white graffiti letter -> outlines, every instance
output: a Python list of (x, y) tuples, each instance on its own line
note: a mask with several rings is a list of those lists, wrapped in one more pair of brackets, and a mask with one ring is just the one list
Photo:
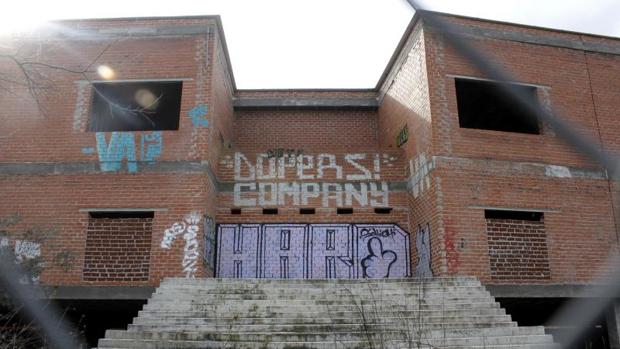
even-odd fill
[[(260, 206), (273, 206), (277, 205), (278, 195), (277, 193), (278, 187), (276, 183), (270, 183), (260, 182), (259, 185), (259, 197), (258, 202)], [(270, 200), (266, 200), (266, 192), (269, 191), (271, 196)], [(267, 186), (269, 188), (267, 191)]]
[(291, 196), (293, 199), (293, 205), (299, 205), (300, 199), (300, 188), (298, 182), (294, 182), (290, 183), (278, 183), (278, 205), (284, 205), (286, 204), (285, 200), (285, 196)]
[[(388, 186), (386, 182), (381, 182), (381, 189), (378, 190), (377, 183), (369, 183), (370, 187), (370, 205), (374, 207), (389, 207), (389, 196), (388, 198), (389, 193)], [(381, 198), (380, 201), (375, 200), (375, 198)]]
[(288, 154), (285, 154), (284, 156), (278, 159), (278, 178), (282, 179), (286, 178), (286, 169), (287, 167), (291, 168), (295, 168), (297, 167), (296, 160), (296, 156)]
[[(307, 175), (303, 174), (304, 170), (309, 170), (313, 168), (314, 166), (314, 157), (311, 155), (300, 155), (298, 156), (297, 165), (297, 174), (298, 178), (302, 180), (307, 179), (313, 179), (315, 176), (311, 174)], [(304, 165), (304, 159), (308, 160), (307, 161), (307, 165)]]
[(183, 222), (176, 222), (169, 228), (164, 231), (164, 236), (160, 246), (165, 249), (170, 249), (172, 244), (176, 237), (184, 232), (186, 228), (186, 224)]
[(358, 160), (362, 160), (366, 158), (366, 153), (356, 153), (354, 154), (345, 154), (345, 160), (354, 167), (362, 172), (362, 174), (350, 174), (346, 176), (346, 180), (367, 180), (372, 178), (371, 171), (356, 161)]
[[(323, 169), (336, 169), (336, 178), (341, 180), (342, 176), (342, 167), (337, 164), (335, 155), (331, 154), (319, 154), (317, 158), (317, 178), (323, 178), (324, 174)], [(327, 160), (327, 164), (323, 163)]]
[[(254, 167), (244, 154), (236, 152), (234, 162), (234, 177), (235, 181), (251, 181), (255, 180), (255, 171)], [(242, 164), (244, 164), (247, 169), (248, 173), (247, 177), (242, 176)]]
[(200, 254), (198, 241), (196, 237), (199, 230), (199, 224), (201, 217), (198, 212), (193, 212), (185, 216), (185, 219), (187, 226), (186, 231), (183, 237), (185, 241), (184, 254), (182, 262), (183, 272), (185, 272), (187, 278), (194, 278), (197, 270), (197, 261)]
[[(267, 154), (261, 153), (263, 154), (257, 154), (256, 161), (256, 178), (259, 180), (276, 179), (276, 158), (273, 157), (269, 158)], [(264, 160), (267, 159), (268, 163), (268, 171), (266, 174), (264, 171)]]
[(368, 202), (368, 198), (367, 183), (359, 183), (361, 189), (358, 191), (353, 183), (345, 183), (345, 206), (353, 206), (353, 197), (358, 202), (361, 207), (366, 206)]
[[(323, 191), (322, 203), (323, 207), (329, 207), (329, 199), (336, 199), (336, 206), (342, 207), (342, 186), (337, 183), (323, 183), (322, 191)], [(330, 188), (334, 188), (331, 191)]]
[(234, 193), (234, 206), (256, 206), (256, 199), (254, 198), (243, 199), (240, 194), (243, 192), (242, 188), (247, 188), (252, 192), (256, 191), (256, 183), (235, 183), (233, 191)]
[(320, 187), (318, 183), (302, 183), (301, 186), (301, 199), (302, 205), (308, 205), (308, 199), (311, 198), (318, 198), (320, 195)]

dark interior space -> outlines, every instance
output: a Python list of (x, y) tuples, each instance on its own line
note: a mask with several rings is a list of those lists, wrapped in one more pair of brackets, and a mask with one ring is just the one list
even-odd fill
[[(58, 319), (64, 319), (71, 326), (72, 332), (68, 335), (82, 338), (89, 348), (96, 347), (99, 339), (104, 337), (106, 329), (126, 329), (127, 325), (131, 323), (146, 302), (146, 300), (125, 300), (121, 301), (115, 300), (65, 300), (50, 303), (48, 310), (53, 310)], [(31, 349), (45, 347), (46, 340), (41, 337), (42, 333), (39, 329), (19, 312), (17, 308), (8, 308), (3, 305), (0, 309), (0, 347), (5, 348)]]
[(181, 103), (182, 81), (168, 81), (158, 82), (113, 82), (93, 83), (92, 94), (92, 104), (89, 125), (89, 131), (101, 132), (126, 131), (178, 130)]
[(131, 323), (146, 302), (146, 300), (73, 300), (69, 301), (58, 301), (58, 308), (64, 309), (66, 316), (81, 332), (89, 347), (96, 347), (99, 339), (105, 337), (105, 331), (109, 329), (126, 329), (127, 325)]
[[(530, 117), (523, 108), (519, 106), (516, 102), (505, 97), (498, 92), (500, 84), (496, 82), (467, 79), (455, 79), (459, 122), (460, 128), (468, 128), (532, 134), (540, 134), (538, 122), (535, 118)], [(531, 104), (537, 104), (536, 88), (517, 84), (510, 84), (510, 86), (518, 91), (528, 99)]]
[[(576, 328), (575, 323), (570, 320), (567, 322), (557, 322), (553, 317), (555, 313), (572, 299), (565, 298), (497, 298), (497, 300), (506, 311), (520, 326), (545, 326), (546, 333), (553, 335), (555, 342), (565, 345), (564, 336), (573, 332)], [(566, 349), (610, 349), (606, 322), (603, 314), (595, 322), (584, 336), (582, 336), (576, 345), (570, 347), (562, 346)]]
[(543, 218), (543, 212), (523, 211), (501, 210), (485, 210), (485, 219), (503, 219), (516, 220), (537, 221), (541, 221)]

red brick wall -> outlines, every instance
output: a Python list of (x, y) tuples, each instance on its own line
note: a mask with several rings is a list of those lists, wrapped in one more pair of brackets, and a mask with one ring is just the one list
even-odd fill
[[(156, 285), (164, 276), (183, 276), (183, 238), (177, 237), (170, 250), (159, 247), (166, 229), (192, 211), (215, 218), (218, 223), (308, 222), (397, 223), (411, 233), (413, 268), (415, 264), (415, 230), (430, 223), (432, 266), (435, 275), (477, 275), (487, 282), (530, 282), (526, 280), (493, 280), (484, 208), (544, 210), (549, 262), (549, 283), (586, 282), (601, 265), (609, 251), (617, 251), (617, 237), (609, 184), (602, 170), (570, 148), (545, 125), (541, 136), (459, 128), (453, 76), (481, 77), (479, 73), (428, 29), (415, 26), (394, 68), (379, 91), (238, 91), (237, 97), (381, 97), (380, 110), (274, 110), (232, 111), (233, 92), (221, 40), (212, 19), (193, 19), (68, 21), (69, 28), (117, 30), (128, 29), (127, 34), (115, 34), (96, 41), (51, 38), (40, 46), (44, 62), (76, 70), (105, 63), (115, 69), (118, 79), (184, 79), (179, 131), (162, 131), (162, 151), (152, 170), (139, 160), (137, 173), (129, 173), (124, 162), (120, 172), (100, 173), (97, 154), (87, 154), (82, 149), (96, 147), (95, 134), (86, 130), (91, 92), (86, 79), (98, 79), (92, 68), (84, 76), (62, 70), (46, 71), (56, 86), (41, 101), (42, 115), (34, 100), (22, 88), (0, 92), (0, 164), (38, 165), (33, 174), (0, 174), (1, 216), (17, 212), (23, 216), (23, 224), (56, 227), (61, 245), (77, 256), (71, 273), (51, 264), (42, 275), (42, 282), (55, 285)], [(386, 154), (392, 166), (382, 162), (381, 179), (400, 188), (389, 192), (390, 214), (376, 214), (373, 207), (353, 204), (353, 215), (336, 214), (338, 205), (332, 200), (326, 208), (316, 201), (307, 205), (316, 208), (315, 215), (301, 215), (297, 205), (277, 205), (278, 215), (263, 215), (261, 206), (243, 207), (241, 215), (232, 215), (234, 175), (230, 162), (236, 151), (251, 157), (275, 148), (302, 150), (307, 155), (334, 154), (341, 162), (346, 153)], [(539, 100), (561, 110), (583, 132), (614, 151), (619, 147), (616, 113), (620, 106), (617, 96), (620, 67), (618, 56), (557, 47), (480, 37), (471, 40), (516, 74), (519, 81), (539, 86)], [(150, 240), (150, 267), (148, 279), (139, 281), (90, 281), (82, 279), (88, 223), (88, 209), (155, 209)], [(465, 25), (570, 40), (618, 45), (614, 40), (458, 18), (449, 19)], [(210, 34), (162, 36), (141, 34), (161, 27), (211, 25)], [(193, 108), (206, 104), (209, 127), (195, 127), (188, 115)], [(409, 141), (398, 149), (394, 139), (405, 124), (409, 130)], [(219, 194), (203, 166), (208, 163), (222, 183)], [(0, 67), (9, 73), (20, 73), (10, 61), (1, 60)], [(320, 181), (343, 183), (330, 169)], [(50, 261), (56, 250), (43, 247), (43, 257)], [(137, 146), (148, 132), (133, 132)], [(291, 170), (276, 182), (296, 180)], [(199, 262), (198, 276), (209, 275)], [(25, 53), (32, 53), (38, 45), (24, 47)], [(345, 161), (343, 171), (355, 171)], [(409, 193), (401, 187), (408, 180)], [(198, 238), (202, 247), (202, 230)]]
[[(0, 217), (18, 212), (23, 218), (21, 227), (40, 225), (57, 229), (59, 233), (54, 237), (55, 246), (42, 246), (43, 258), (51, 262), (58, 251), (70, 251), (75, 258), (68, 271), (52, 263), (47, 264), (40, 281), (54, 285), (157, 285), (164, 276), (184, 276), (182, 263), (185, 240), (180, 235), (169, 250), (160, 247), (165, 230), (176, 222), (182, 222), (186, 214), (214, 215), (216, 192), (205, 171), (194, 169), (209, 158), (209, 127), (195, 127), (187, 113), (200, 104), (213, 105), (212, 99), (226, 98), (211, 94), (213, 55), (213, 39), (217, 34), (214, 19), (203, 18), (176, 20), (126, 20), (70, 22), (66, 25), (93, 33), (100, 28), (113, 29), (113, 33), (129, 28), (134, 31), (129, 34), (106, 34), (105, 38), (91, 41), (52, 37), (41, 45), (41, 58), (44, 63), (59, 65), (71, 69), (82, 69), (91, 65), (85, 76), (60, 70), (43, 70), (55, 86), (41, 106), (46, 115), (40, 115), (31, 97), (17, 88), (14, 94), (0, 91), (0, 102), (3, 106), (0, 119), (0, 163), (44, 166), (30, 174), (0, 174), (0, 196), (6, 201), (0, 208)], [(124, 160), (120, 171), (104, 173), (100, 172), (95, 133), (86, 131), (90, 102), (90, 88), (86, 79), (98, 79), (94, 69), (100, 64), (107, 64), (116, 71), (116, 78), (125, 80), (144, 79), (183, 79), (182, 100), (179, 131), (162, 131), (161, 154), (152, 165), (140, 161), (141, 137), (151, 132), (133, 132), (138, 160), (136, 173), (130, 173)], [(147, 277), (132, 281), (118, 278), (95, 281), (82, 277), (83, 265), (87, 264), (86, 247), (89, 209), (136, 209), (155, 210), (152, 226), (152, 234), (148, 236), (148, 262), (150, 266)], [(210, 27), (210, 34), (151, 36), (149, 29), (171, 28), (176, 27)], [(198, 236), (200, 255), (196, 276), (206, 275), (202, 264), (203, 226), (200, 222)], [(26, 52), (39, 46), (35, 41), (32, 47), (25, 45)], [(94, 154), (83, 153), (83, 148), (93, 148)], [(212, 114), (207, 113), (207, 118), (213, 126)], [(110, 141), (111, 133), (105, 133), (106, 142)], [(0, 66), (11, 67), (4, 59)], [(216, 116), (221, 108), (215, 107)]]
[(304, 149), (306, 152), (310, 151), (327, 153), (334, 152), (358, 152), (371, 151), (379, 148), (379, 142), (377, 128), (377, 111), (303, 111), (267, 110), (265, 111), (236, 111), (235, 116), (234, 133), (235, 131), (234, 149), (246, 152), (265, 152), (269, 149), (276, 148)]
[[(409, 142), (404, 147), (407, 161), (413, 159), (424, 149), (427, 160), (435, 158), (435, 167), (428, 176), (430, 183), (409, 198), (411, 204), (410, 217), (412, 228), (430, 219), (433, 272), (443, 274), (477, 275), (487, 282), (491, 282), (490, 261), (483, 207), (544, 210), (549, 249), (550, 277), (545, 282), (581, 282), (590, 280), (593, 272), (601, 268), (608, 253), (617, 253), (617, 238), (610, 191), (604, 173), (594, 164), (569, 147), (545, 124), (541, 135), (533, 135), (459, 128), (454, 83), (454, 76), (484, 77), (429, 29), (422, 31), (417, 26), (412, 31), (397, 62), (395, 75), (389, 75), (384, 85), (387, 92), (380, 108), (380, 138), (391, 142), (404, 122), (409, 122)], [(539, 98), (545, 107), (550, 105), (564, 112), (578, 130), (611, 148), (616, 148), (615, 125), (611, 125), (613, 111), (620, 106), (616, 97), (618, 56), (588, 53), (578, 50), (489, 38), (474, 37), (469, 40), (494, 58), (496, 63), (514, 72), (520, 82), (537, 85)], [(538, 35), (542, 37), (618, 45), (617, 41), (573, 34), (459, 18), (447, 17), (452, 21), (472, 27)], [(430, 108), (427, 118), (421, 117), (422, 102), (418, 102), (424, 83), (428, 84)], [(424, 57), (426, 64), (427, 80), (417, 79), (415, 63)], [(524, 280), (494, 280), (493, 282), (528, 282)], [(566, 255), (566, 251), (582, 257), (576, 259)], [(569, 166), (557, 168), (549, 165)]]
[[(409, 134), (408, 141), (400, 147), (404, 155), (405, 170), (408, 176), (410, 193), (408, 197), (409, 225), (413, 234), (421, 227), (425, 227), (430, 224), (431, 231), (431, 266), (434, 274), (438, 275), (445, 271), (443, 228), (441, 214), (441, 199), (437, 196), (439, 183), (432, 180), (432, 172), (424, 174), (418, 168), (417, 164), (427, 164), (432, 155), (432, 141), (431, 116), (424, 30), (421, 24), (416, 23), (396, 62), (395, 71), (391, 73), (383, 84), (381, 91), (384, 94), (379, 111), (380, 138), (384, 147), (396, 148), (396, 137), (405, 125)], [(415, 244), (416, 240), (412, 238), (411, 243), (412, 259), (415, 265), (418, 258)], [(417, 172), (417, 177), (411, 177)]]
[(511, 219), (487, 219), (487, 236), (489, 247), (489, 251), (491, 278), (495, 280), (526, 281), (530, 280), (549, 279), (550, 277), (547, 242), (547, 238), (543, 221), (535, 221)]
[(104, 282), (117, 281), (147, 281), (149, 277), (152, 231), (152, 218), (146, 217), (125, 218), (109, 217), (90, 217), (86, 231), (86, 243), (84, 257), (83, 280)]
[[(312, 156), (316, 160), (320, 154), (329, 154), (334, 156), (338, 164), (342, 169), (343, 176), (360, 172), (344, 159), (347, 153), (363, 153), (366, 157), (358, 162), (367, 168), (373, 170), (376, 153), (380, 156), (380, 178), (375, 177), (369, 182), (398, 182), (404, 180), (404, 165), (399, 151), (382, 148), (378, 139), (376, 111), (356, 110), (307, 110), (261, 110), (259, 111), (235, 111), (235, 118), (233, 147), (221, 155), (218, 176), (220, 181), (231, 184), (235, 183), (233, 163), (236, 151), (241, 153), (255, 165), (257, 154), (266, 153), (272, 149), (277, 149), (301, 151), (306, 156)], [(217, 219), (218, 223), (303, 222), (344, 222), (348, 223), (365, 222), (397, 223), (409, 231), (407, 217), (408, 213), (406, 192), (400, 191), (389, 192), (389, 206), (393, 210), (388, 214), (377, 214), (371, 205), (361, 206), (353, 199), (353, 205), (337, 205), (336, 200), (329, 200), (329, 207), (323, 207), (321, 198), (311, 198), (307, 205), (295, 205), (291, 202), (281, 205), (272, 206), (278, 208), (278, 215), (263, 215), (262, 210), (265, 206), (241, 207), (242, 215), (230, 215), (230, 209), (235, 208), (232, 191), (220, 192)], [(285, 168), (284, 177), (268, 181), (278, 183), (286, 182), (345, 183), (359, 183), (359, 181), (347, 181), (343, 178), (337, 178), (335, 169), (326, 169), (322, 177), (318, 178), (316, 164), (309, 172), (313, 179), (301, 180), (297, 177), (296, 168)], [(311, 215), (298, 213), (300, 207), (316, 208), (316, 213)], [(337, 214), (337, 207), (353, 207), (353, 214)], [(245, 198), (256, 198), (256, 194), (244, 194)], [(248, 176), (245, 166), (241, 174)]]

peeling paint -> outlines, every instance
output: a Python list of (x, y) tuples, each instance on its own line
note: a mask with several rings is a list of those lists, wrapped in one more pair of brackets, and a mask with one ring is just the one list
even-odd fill
[(569, 168), (565, 166), (551, 165), (546, 165), (545, 168), (545, 175), (550, 177), (563, 178), (572, 178), (571, 172)]

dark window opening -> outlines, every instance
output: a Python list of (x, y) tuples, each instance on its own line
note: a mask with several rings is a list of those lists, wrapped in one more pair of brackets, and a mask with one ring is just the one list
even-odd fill
[(239, 215), (243, 212), (242, 211), (240, 208), (232, 208), (230, 211), (231, 214), (234, 215)]
[(392, 210), (392, 208), (375, 208), (374, 211), (377, 214), (390, 214)]
[(165, 82), (109, 82), (93, 83), (91, 111), (88, 130), (97, 132), (130, 131), (178, 130), (181, 103), (182, 81)]
[(300, 214), (315, 214), (316, 212), (317, 211), (313, 208), (300, 208), (299, 211)]
[(154, 218), (154, 211), (97, 211), (95, 212), (89, 212), (90, 218), (103, 218), (112, 219), (133, 218)]
[[(530, 117), (526, 111), (516, 102), (501, 95), (499, 91), (500, 83), (496, 82), (456, 78), (455, 83), (460, 128), (466, 128), (513, 132), (532, 134), (540, 134), (538, 122), (534, 117)], [(516, 89), (527, 98), (528, 102), (534, 105), (538, 103), (535, 87), (516, 84), (509, 84), (512, 88)]]
[(276, 208), (264, 208), (263, 210), (263, 214), (278, 214), (278, 209)]
[(498, 210), (485, 210), (485, 219), (504, 219), (515, 220), (538, 221), (542, 221), (543, 217), (543, 212), (520, 211)]
[(337, 214), (353, 214), (353, 208), (337, 208)]

